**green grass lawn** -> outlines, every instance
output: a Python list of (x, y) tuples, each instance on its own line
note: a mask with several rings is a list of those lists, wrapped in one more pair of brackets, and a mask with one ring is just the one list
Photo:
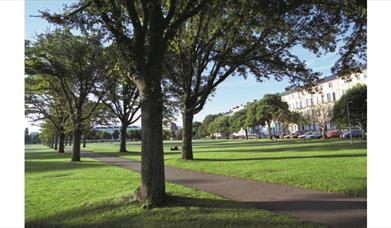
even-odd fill
[[(193, 149), (195, 161), (184, 161), (180, 159), (181, 151), (170, 151), (170, 146), (178, 145), (180, 149), (181, 142), (165, 142), (165, 164), (173, 166), (205, 172), (220, 174), (273, 183), (285, 184), (303, 188), (339, 192), (354, 196), (366, 196), (367, 158), (366, 141), (356, 140), (352, 145), (346, 140), (313, 140), (305, 142), (301, 140), (272, 141), (264, 140), (219, 140), (199, 141), (195, 140)], [(86, 150), (109, 153), (113, 155), (140, 160), (140, 142), (133, 142), (128, 144), (128, 153), (118, 153), (118, 143), (100, 143), (88, 144)]]
[[(59, 154), (42, 146), (26, 146), (25, 159), (25, 217), (26, 227), (148, 227), (282, 227), (319, 227), (313, 224), (304, 223), (286, 216), (273, 214), (264, 210), (255, 209), (247, 205), (226, 200), (208, 193), (194, 190), (178, 185), (167, 183), (166, 190), (169, 195), (167, 201), (163, 207), (148, 210), (142, 209), (142, 205), (131, 200), (131, 195), (139, 183), (140, 174), (105, 164), (89, 158), (83, 158), (81, 162), (70, 162), (70, 153)], [(173, 161), (178, 156), (173, 156)]]

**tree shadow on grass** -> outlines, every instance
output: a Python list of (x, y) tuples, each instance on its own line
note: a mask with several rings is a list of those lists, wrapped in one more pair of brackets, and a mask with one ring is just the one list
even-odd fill
[(48, 151), (56, 151), (52, 148), (45, 147), (47, 148), (42, 147), (26, 148), (25, 146), (25, 151), (28, 152), (33, 152)]
[(300, 159), (319, 158), (340, 158), (359, 157), (365, 157), (368, 155), (364, 154), (335, 154), (331, 155), (323, 155), (303, 156), (290, 156), (270, 157), (250, 158), (226, 158), (228, 159), (222, 158), (197, 158), (193, 160), (204, 161), (229, 161), (227, 162), (234, 161), (248, 161), (267, 160), (276, 160), (295, 159)]
[(104, 164), (97, 161), (83, 161), (79, 162), (63, 161), (37, 161), (35, 160), (31, 161), (27, 160), (26, 162), (25, 160), (25, 172), (28, 173), (44, 172), (51, 171), (62, 171), (79, 169), (92, 168), (98, 167), (107, 166), (107, 164)]
[(232, 147), (241, 147), (252, 146), (250, 147), (259, 146), (283, 146), (283, 147), (291, 145), (313, 146), (320, 147), (331, 146), (336, 146), (350, 148), (360, 147), (366, 146), (366, 141), (357, 141), (352, 144), (348, 143), (349, 142), (345, 140), (331, 139), (326, 140), (312, 139), (308, 140), (298, 139), (292, 140), (281, 140), (275, 141), (277, 140), (269, 141), (244, 141), (246, 142), (241, 141), (237, 142), (233, 141), (213, 142), (205, 142), (193, 143), (194, 148), (200, 148), (198, 149), (216, 147), (218, 148), (221, 147), (227, 148)]
[(243, 148), (233, 147), (224, 147), (217, 149), (216, 147), (206, 151), (199, 151), (199, 148), (194, 148), (194, 153), (222, 153), (220, 152), (227, 153), (231, 152), (246, 153), (267, 153), (272, 152), (270, 153), (279, 152), (335, 152), (347, 150), (364, 149), (362, 144), (354, 144), (352, 145), (348, 144), (344, 145), (338, 144), (326, 144), (322, 145), (314, 144), (316, 145), (308, 144), (302, 144), (304, 145), (299, 145), (292, 147), (286, 147), (288, 146), (280, 147), (271, 147), (273, 148), (259, 146), (259, 147), (249, 149), (244, 147)]
[[(130, 155), (133, 156), (137, 156), (141, 157), (141, 152), (128, 151), (126, 152), (104, 152), (94, 151), (93, 153), (97, 154), (101, 154), (103, 156), (107, 156), (118, 157)], [(164, 152), (165, 155), (174, 155), (181, 154), (181, 151), (177, 151), (173, 152), (174, 151), (169, 151), (169, 148), (165, 148), (166, 150)]]
[[(339, 199), (333, 200), (328, 200), (308, 201), (304, 200), (286, 201), (262, 202), (237, 202), (228, 200), (210, 199), (181, 196), (172, 195), (168, 195), (164, 204), (160, 207), (149, 210), (145, 210), (141, 208), (141, 204), (130, 200), (131, 197), (119, 200), (103, 201), (98, 203), (90, 204), (85, 203), (78, 207), (56, 213), (48, 216), (44, 216), (26, 221), (26, 227), (38, 227), (42, 228), (51, 227), (141, 227), (243, 227), (316, 227), (316, 225), (298, 221), (267, 212), (257, 214), (249, 213), (248, 209), (257, 208), (271, 210), (278, 213), (295, 212), (301, 213), (310, 212), (315, 212), (338, 213), (341, 211), (366, 209), (366, 202), (362, 201), (348, 201)], [(366, 224), (366, 216), (358, 218), (355, 218), (350, 221), (336, 221), (339, 222), (346, 222), (358, 225)]]
[[(112, 152), (101, 152), (98, 150), (96, 150), (91, 153), (93, 153), (92, 156), (100, 157), (104, 157), (108, 156), (113, 157), (119, 157), (128, 155), (137, 156), (141, 156), (141, 153), (139, 152), (128, 151), (126, 152), (116, 152), (118, 151)], [(87, 152), (89, 152), (88, 150)]]
[[(140, 227), (144, 226), (153, 227), (167, 226), (168, 219), (170, 226), (179, 227), (186, 227), (187, 221), (177, 219), (177, 215), (167, 216), (179, 209), (177, 208), (188, 208), (193, 207), (223, 209), (241, 209), (247, 207), (243, 204), (237, 203), (231, 201), (225, 200), (204, 199), (200, 198), (181, 197), (168, 195), (164, 203), (161, 207), (149, 210), (141, 209), (142, 205), (138, 202), (130, 201), (131, 197), (123, 200), (101, 202), (97, 204), (90, 205), (86, 204), (79, 207), (60, 212), (50, 216), (45, 216), (26, 222), (26, 227)], [(82, 219), (83, 217), (90, 218), (98, 215), (105, 217), (105, 219), (99, 221), (95, 221), (90, 219)], [(210, 221), (205, 224), (213, 225), (215, 221)], [(191, 212), (184, 211), (177, 213), (187, 213), (191, 216)], [(129, 211), (125, 214), (120, 211)], [(110, 214), (110, 216), (104, 216), (104, 214)], [(75, 219), (79, 221), (71, 221)], [(160, 221), (164, 219), (167, 221)], [(117, 214), (116, 211), (120, 212)]]
[(53, 159), (66, 158), (70, 158), (71, 154), (69, 153), (59, 153), (55, 151), (52, 151), (48, 152), (26, 152), (25, 155), (25, 160), (33, 160), (37, 159), (42, 160)]
[[(124, 200), (108, 201), (95, 204), (88, 204), (77, 207), (48, 216), (44, 216), (26, 222), (26, 227), (38, 227), (42, 228), (49, 227), (132, 227), (239, 227), (288, 227), (309, 226), (309, 223), (299, 222), (296, 220), (283, 218), (277, 215), (273, 215), (267, 212), (257, 217), (246, 214), (246, 209), (252, 208), (252, 206), (232, 201), (175, 196), (168, 196), (165, 202), (161, 207), (148, 210), (142, 209), (140, 203)], [(310, 227), (314, 227), (311, 223)]]

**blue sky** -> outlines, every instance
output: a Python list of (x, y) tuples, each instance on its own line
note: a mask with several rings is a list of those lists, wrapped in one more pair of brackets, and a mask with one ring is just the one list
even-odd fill
[[(202, 121), (206, 115), (215, 113), (224, 112), (238, 105), (248, 103), (246, 102), (261, 98), (264, 94), (271, 93), (282, 92), (289, 85), (287, 81), (279, 81), (271, 80), (260, 83), (256, 82), (255, 78), (250, 76), (247, 80), (240, 77), (231, 77), (226, 80), (217, 88), (216, 92), (205, 105), (203, 110), (195, 116), (194, 121)], [(30, 15), (38, 15), (38, 10), (49, 9), (52, 13), (62, 9), (64, 4), (71, 4), (75, 0), (25, 0), (25, 39), (33, 39), (35, 35), (54, 28), (54, 25), (49, 25), (46, 21), (36, 17), (30, 17)], [(328, 54), (319, 58), (302, 48), (298, 47), (292, 51), (302, 59), (306, 60), (309, 67), (310, 67), (315, 71), (321, 72), (325, 76), (330, 75), (330, 70), (337, 58), (337, 54), (333, 53)], [(179, 117), (177, 123), (182, 126), (180, 118)]]

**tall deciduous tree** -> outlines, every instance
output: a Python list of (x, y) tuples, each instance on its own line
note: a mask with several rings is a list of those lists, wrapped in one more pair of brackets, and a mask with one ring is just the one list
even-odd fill
[(256, 106), (256, 117), (257, 121), (260, 125), (265, 126), (268, 128), (269, 139), (272, 139), (271, 128), (271, 124), (273, 120), (275, 123), (279, 123), (278, 122), (279, 115), (281, 111), (288, 110), (288, 105), (287, 103), (282, 101), (280, 95), (276, 94), (266, 94), (261, 100), (257, 101)]
[(327, 123), (331, 121), (332, 113), (332, 105), (328, 103), (323, 103), (325, 104), (320, 104), (313, 106), (308, 110), (309, 112), (304, 114), (305, 117), (309, 123), (316, 123), (319, 127), (321, 131), (322, 139), (325, 139), (325, 135), (326, 131)]
[[(66, 103), (66, 108), (72, 122), (73, 128), (73, 138), (72, 161), (80, 161), (80, 148), (82, 129), (82, 124), (85, 119), (89, 119), (100, 101), (105, 91), (103, 90), (101, 84), (102, 78), (105, 74), (104, 69), (105, 64), (103, 48), (101, 45), (99, 36), (76, 36), (67, 30), (56, 30), (52, 33), (39, 36), (36, 42), (31, 48), (33, 54), (28, 57), (27, 62), (28, 62), (27, 73), (33, 75), (41, 74), (52, 79), (57, 85)], [(96, 101), (93, 108), (85, 109), (86, 106), (90, 104), (89, 100), (95, 96)]]
[(259, 125), (259, 123), (257, 119), (257, 105), (256, 101), (252, 102), (251, 102), (246, 105), (246, 114), (245, 125), (249, 127), (249, 128), (253, 128), (258, 125)]
[(52, 15), (47, 12), (42, 12), (42, 16), (55, 23), (63, 23), (80, 28), (84, 31), (98, 27), (106, 32), (109, 38), (113, 38), (121, 48), (124, 58), (135, 64), (135, 72), (132, 76), (132, 80), (136, 85), (140, 95), (142, 131), (141, 186), (135, 191), (135, 199), (145, 203), (147, 207), (160, 204), (163, 200), (165, 195), (165, 186), (162, 137), (163, 98), (161, 85), (163, 76), (163, 63), (166, 50), (180, 26), (191, 17), (198, 13), (204, 6), (206, 0), (196, 0), (178, 1), (174, 0), (164, 1), (128, 1), (86, 0), (71, 6), (62, 14), (56, 14)]
[(241, 131), (239, 130), (244, 129), (246, 137), (247, 140), (248, 138), (248, 126), (246, 123), (246, 119), (247, 115), (245, 107), (244, 109), (240, 110), (236, 112), (231, 116), (230, 117), (229, 121), (230, 123), (231, 131), (234, 132)]
[(286, 109), (281, 109), (278, 114), (277, 118), (280, 125), (280, 130), (281, 138), (284, 139), (284, 135), (287, 129), (293, 124), (298, 124), (304, 122), (303, 117), (301, 113), (297, 112), (290, 111), (287, 107)]
[(340, 128), (346, 128), (348, 125), (348, 120), (347, 107), (349, 104), (349, 113), (352, 126), (353, 125), (359, 125), (366, 133), (367, 127), (367, 85), (358, 85), (346, 91), (346, 92), (335, 104), (333, 108), (332, 119)]
[(106, 82), (105, 85), (107, 92), (103, 99), (103, 101), (111, 111), (121, 122), (120, 137), (120, 145), (119, 152), (126, 152), (126, 140), (127, 128), (141, 117), (139, 110), (140, 108), (139, 94), (136, 85), (128, 78), (135, 73), (134, 67), (123, 61), (116, 46), (112, 45), (109, 50), (111, 55), (112, 61), (110, 65), (111, 69)]
[(92, 129), (97, 126), (105, 126), (116, 125), (117, 121), (116, 117), (106, 105), (102, 103), (99, 103), (96, 108), (95, 106), (96, 106), (95, 102), (89, 102), (89, 104), (85, 106), (85, 113), (88, 114), (90, 113), (90, 109), (95, 109), (92, 113), (90, 117), (85, 119), (82, 124), (83, 146), (84, 149), (86, 146), (86, 140), (91, 130)]
[(291, 52), (291, 48), (301, 46), (319, 55), (329, 52), (335, 51), (338, 37), (347, 32), (344, 28), (354, 22), (347, 12), (357, 10), (353, 4), (336, 4), (332, 1), (319, 2), (297, 1), (211, 1), (205, 10), (189, 20), (189, 23), (183, 24), (170, 46), (165, 66), (168, 72), (168, 76), (175, 86), (176, 94), (181, 102), (181, 107), (183, 122), (183, 159), (193, 159), (191, 139), (193, 116), (201, 111), (209, 96), (214, 92), (216, 87), (231, 75), (241, 75), (245, 77), (251, 72), (260, 81), (271, 77), (280, 80), (284, 78), (289, 78), (290, 83), (295, 86), (304, 86), (311, 87), (317, 80), (318, 74), (314, 73), (295, 55)]
[(217, 133), (219, 133), (224, 137), (228, 139), (230, 135), (231, 131), (229, 119), (231, 118), (228, 116), (223, 116), (225, 115), (221, 116), (220, 116), (214, 119), (212, 123), (209, 124), (209, 131), (216, 134)]
[(197, 121), (193, 123), (193, 137), (200, 138), (202, 137), (202, 127), (203, 127), (201, 122), (200, 122)]
[[(58, 153), (64, 153), (65, 143), (65, 125), (69, 118), (69, 116), (66, 110), (65, 101), (61, 95), (57, 84), (52, 79), (47, 77), (44, 75), (37, 74), (35, 75), (27, 75), (25, 78), (25, 108), (26, 116), (34, 121), (46, 120), (50, 121), (55, 129), (56, 140), (55, 149), (58, 149)], [(26, 46), (26, 71), (30, 71), (31, 63), (29, 60), (33, 54), (30, 46)]]
[(202, 123), (202, 130), (201, 130), (203, 135), (209, 135), (209, 136), (213, 134), (215, 132), (210, 131), (211, 129), (210, 127), (211, 123), (218, 117), (223, 115), (220, 113), (218, 114), (210, 114), (206, 116), (205, 117)]

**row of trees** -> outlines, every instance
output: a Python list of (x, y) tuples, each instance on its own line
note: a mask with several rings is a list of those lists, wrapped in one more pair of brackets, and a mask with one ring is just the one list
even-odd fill
[[(28, 107), (32, 113), (50, 121), (62, 141), (65, 126), (68, 122), (73, 128), (73, 138), (72, 161), (80, 161), (80, 142), (85, 122), (92, 123), (92, 117), (101, 102), (105, 103), (121, 122), (123, 126), (141, 118), (142, 131), (141, 184), (134, 197), (148, 205), (157, 205), (163, 201), (165, 193), (163, 153), (163, 115), (173, 111), (168, 104), (175, 104), (173, 110), (178, 106), (183, 118), (183, 159), (192, 159), (193, 116), (201, 110), (218, 85), (229, 77), (236, 75), (246, 77), (251, 73), (260, 81), (271, 77), (281, 80), (286, 77), (293, 86), (306, 87), (315, 84), (319, 75), (308, 68), (305, 62), (291, 52), (292, 47), (301, 46), (319, 55), (336, 50), (338, 39), (343, 41), (339, 50), (341, 57), (332, 70), (346, 73), (360, 69), (366, 57), (366, 3), (330, 1), (209, 1), (205, 0), (129, 1), (82, 0), (69, 6), (60, 13), (41, 12), (41, 16), (50, 22), (63, 26), (63, 29), (39, 37), (35, 43), (26, 42), (26, 73), (33, 81), (38, 79), (39, 89), (26, 90)], [(76, 29), (83, 35), (75, 36), (67, 29)], [(141, 117), (137, 113), (137, 109), (141, 109)], [(253, 107), (252, 111), (263, 112)], [(254, 122), (264, 121), (257, 118)]]
[(305, 112), (298, 112), (290, 111), (287, 103), (281, 100), (280, 94), (268, 94), (259, 100), (248, 104), (242, 109), (230, 115), (217, 114), (205, 116), (203, 123), (197, 122), (193, 125), (197, 126), (193, 132), (193, 137), (204, 137), (219, 133), (224, 137), (229, 138), (232, 133), (237, 132), (243, 129), (246, 135), (246, 139), (248, 139), (248, 128), (252, 128), (259, 125), (268, 128), (268, 134), (270, 139), (272, 139), (271, 124), (272, 122), (279, 127), (280, 138), (284, 138), (284, 134), (291, 125), (296, 124), (300, 125), (315, 124), (319, 127), (321, 134), (324, 140), (328, 122), (334, 122), (339, 129), (347, 129), (349, 124), (347, 111), (349, 107), (350, 124), (353, 126), (359, 126), (366, 133), (367, 115), (367, 86), (360, 84), (348, 90), (333, 106), (328, 103), (324, 103), (310, 106)]
[(266, 94), (262, 99), (248, 104), (242, 109), (229, 116), (221, 114), (207, 116), (204, 120), (203, 124), (208, 134), (219, 133), (228, 138), (232, 132), (236, 132), (242, 129), (245, 131), (246, 139), (248, 139), (248, 129), (259, 125), (268, 127), (269, 138), (272, 139), (271, 125), (272, 121), (279, 125), (282, 138), (284, 133), (291, 124), (298, 124), (303, 122), (304, 120), (303, 116), (297, 112), (291, 112), (287, 103), (281, 100), (281, 96), (278, 94)]

